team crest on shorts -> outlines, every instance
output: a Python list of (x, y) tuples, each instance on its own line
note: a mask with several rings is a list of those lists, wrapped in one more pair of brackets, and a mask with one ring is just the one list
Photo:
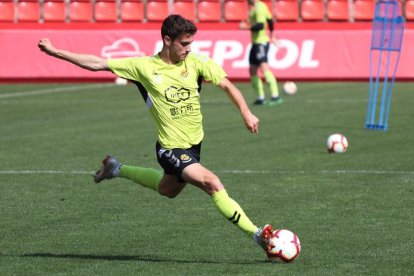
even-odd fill
[(192, 160), (191, 157), (186, 154), (182, 154), (180, 157), (180, 158), (183, 163), (187, 163), (191, 161)]

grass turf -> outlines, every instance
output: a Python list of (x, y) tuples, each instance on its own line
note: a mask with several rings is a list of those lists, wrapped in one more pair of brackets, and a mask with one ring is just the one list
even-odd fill
[[(0, 275), (45, 275), (50, 274), (73, 275), (221, 275), (228, 274), (251, 275), (409, 275), (414, 273), (411, 250), (414, 244), (414, 153), (412, 144), (414, 132), (413, 83), (399, 83), (394, 86), (388, 132), (364, 129), (368, 90), (367, 83), (298, 83), (299, 90), (296, 96), (284, 96), (284, 104), (273, 107), (252, 107), (252, 111), (261, 119), (260, 134), (254, 135), (247, 132), (237, 111), (222, 92), (209, 85), (204, 85), (201, 98), (206, 136), (203, 143), (202, 163), (220, 176), (230, 194), (258, 226), (270, 222), (277, 228), (288, 228), (297, 233), (302, 243), (302, 254), (294, 263), (286, 265), (267, 263), (262, 251), (238, 229), (222, 218), (202, 191), (189, 186), (175, 200), (167, 199), (126, 180), (118, 179), (99, 185), (93, 184), (91, 175), (107, 152), (112, 154), (125, 163), (159, 168), (155, 156), (155, 132), (151, 120), (140, 95), (132, 85), (120, 86), (94, 84), (0, 85)], [(325, 148), (326, 137), (338, 131), (348, 137), (349, 149), (345, 154), (328, 154)], [(238, 84), (250, 103), (255, 99), (249, 84)]]

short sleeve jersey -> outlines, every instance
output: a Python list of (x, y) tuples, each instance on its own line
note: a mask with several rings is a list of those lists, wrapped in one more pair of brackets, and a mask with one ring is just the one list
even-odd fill
[(108, 59), (108, 64), (111, 71), (118, 76), (129, 80), (135, 83), (138, 87), (149, 109), (157, 129), (158, 142), (166, 149), (179, 148), (186, 149), (201, 142), (204, 135), (202, 124), (202, 118), (200, 102), (200, 97), (201, 85), (203, 80), (211, 82), (216, 85), (227, 76), (223, 69), (207, 56), (190, 53), (185, 60), (173, 65), (165, 63), (158, 55), (142, 57), (136, 57), (117, 59)]
[(252, 43), (255, 44), (261, 44), (269, 42), (269, 38), (267, 34), (267, 28), (266, 30), (267, 21), (268, 19), (272, 19), (272, 16), (267, 6), (267, 5), (260, 1), (257, 1), (254, 5), (253, 9), (249, 12), (249, 17), (250, 23), (251, 25), (255, 25), (257, 23), (263, 23), (265, 27), (261, 30), (257, 31), (252, 31), (251, 34)]

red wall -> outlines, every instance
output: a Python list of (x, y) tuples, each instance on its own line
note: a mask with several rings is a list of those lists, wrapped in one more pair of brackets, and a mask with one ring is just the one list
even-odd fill
[[(24, 25), (14, 24), (0, 30), (0, 81), (41, 81), (66, 80), (71, 81), (88, 80), (111, 81), (114, 77), (110, 72), (89, 72), (63, 61), (48, 56), (38, 50), (37, 43), (41, 38), (48, 37), (57, 47), (77, 52), (88, 53), (108, 58), (145, 55), (151, 55), (157, 52), (161, 46), (159, 24), (145, 25), (128, 25), (124, 24), (110, 25), (78, 25), (74, 24), (44, 25), (40, 24)], [(269, 64), (275, 75), (280, 79), (303, 80), (360, 80), (369, 78), (370, 64), (371, 23), (360, 24), (354, 23), (298, 24), (278, 24), (276, 34), (280, 42), (280, 47), (271, 46), (269, 57)], [(222, 25), (200, 25), (192, 47), (193, 51), (208, 55), (221, 64), (232, 79), (244, 80), (248, 79), (248, 55), (250, 39), (249, 32), (238, 30), (236, 25), (226, 24)], [(414, 71), (411, 65), (414, 59), (414, 29), (409, 26), (405, 31), (397, 74), (397, 79), (406, 80), (414, 80)], [(392, 52), (390, 56), (391, 68), (395, 67), (398, 52)], [(388, 57), (381, 59), (384, 67)], [(379, 59), (375, 54), (374, 61)], [(376, 61), (373, 67), (378, 67)], [(381, 75), (385, 74), (382, 69)]]

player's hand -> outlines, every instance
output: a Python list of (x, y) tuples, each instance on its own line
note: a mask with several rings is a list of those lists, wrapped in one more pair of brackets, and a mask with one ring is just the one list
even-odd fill
[(249, 112), (245, 115), (243, 115), (244, 120), (247, 128), (251, 133), (258, 133), (259, 131), (259, 120), (255, 115), (250, 112)]
[(49, 55), (53, 55), (54, 51), (55, 53), (55, 49), (54, 47), (50, 41), (49, 39), (45, 38), (43, 39), (41, 39), (38, 44), (39, 49)]
[(245, 21), (241, 21), (239, 25), (240, 29), (244, 29), (243, 30), (250, 28), (248, 26), (248, 23)]

